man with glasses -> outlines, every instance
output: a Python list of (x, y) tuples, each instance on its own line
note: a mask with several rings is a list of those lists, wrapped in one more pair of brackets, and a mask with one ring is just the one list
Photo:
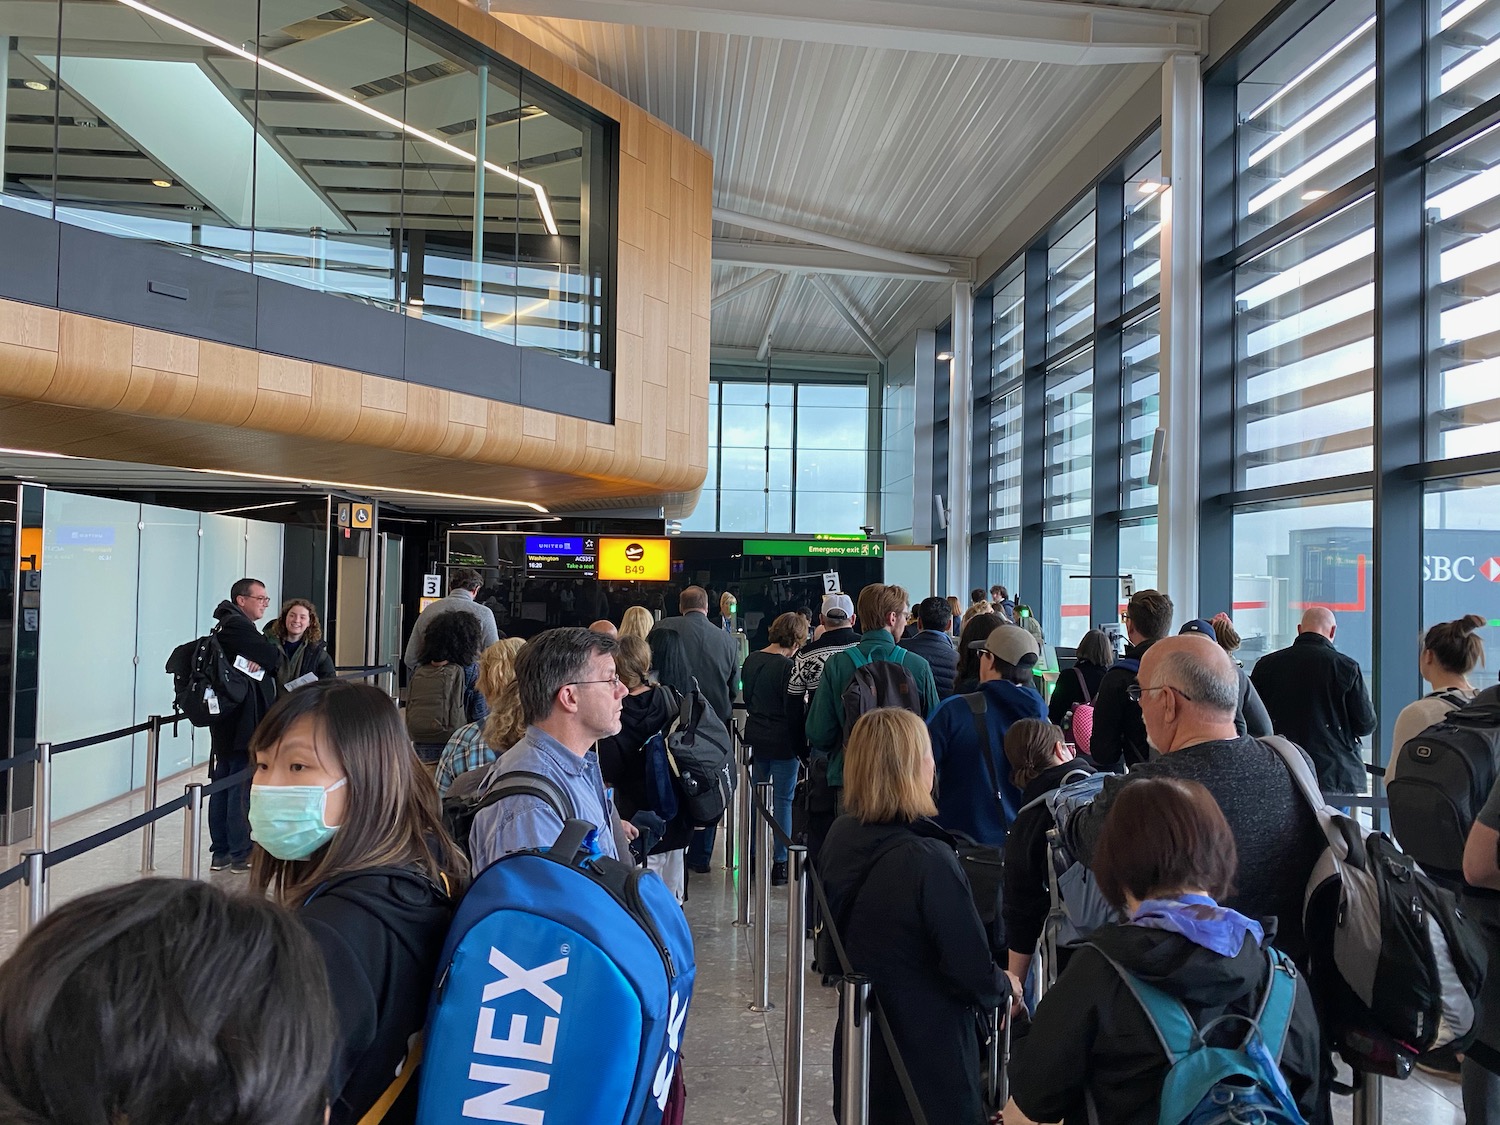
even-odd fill
[[(620, 733), (622, 702), (627, 692), (616, 671), (614, 638), (580, 628), (561, 628), (543, 632), (527, 643), (516, 656), (515, 676), (527, 729), (521, 740), (504, 753), (481, 784), (481, 789), (510, 773), (540, 774), (564, 793), (572, 810), (560, 810), (542, 796), (513, 794), (479, 810), (469, 838), (475, 872), (504, 855), (525, 849), (550, 847), (563, 829), (564, 812), (597, 825), (600, 852), (620, 859), (614, 832), (618, 817), (606, 791), (595, 746), (596, 740)], [(625, 837), (634, 837), (634, 828), (624, 825)]]
[[(261, 632), (257, 624), (264, 616), (271, 602), (263, 582), (246, 576), (232, 584), (229, 598), (221, 602), (214, 612), (220, 645), (229, 661), (250, 678), (250, 691), (242, 704), (224, 714), (210, 726), (211, 753), (209, 775), (211, 782), (248, 769), (250, 737), (274, 700), (276, 688), (275, 673), (282, 657), (277, 642)], [(243, 782), (209, 795), (208, 816), (212, 871), (232, 870), (236, 873), (248, 872), (251, 846), (248, 812), (250, 785), (248, 777)]]
[(1237, 734), (1234, 721), (1239, 695), (1239, 679), (1231, 658), (1214, 641), (1193, 633), (1158, 640), (1142, 658), (1138, 679), (1126, 692), (1139, 705), (1150, 745), (1160, 756), (1123, 776), (1109, 778), (1096, 801), (1075, 816), (1074, 844), (1079, 860), (1088, 865), (1103, 821), (1121, 788), (1144, 776), (1200, 781), (1217, 800), (1234, 836), (1239, 861), (1236, 892), (1223, 903), (1251, 917), (1277, 919), (1276, 945), (1305, 966), (1302, 911), (1304, 888), (1326, 844), (1312, 812), (1277, 752), (1255, 738)]

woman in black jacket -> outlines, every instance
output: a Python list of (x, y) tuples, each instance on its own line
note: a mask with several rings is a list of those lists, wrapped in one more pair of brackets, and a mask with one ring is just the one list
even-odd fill
[[(1095, 873), (1102, 892), (1132, 920), (1096, 930), (1039, 1005), (1028, 1031), (1013, 1042), (1010, 1072), (1012, 1098), (1030, 1119), (1076, 1125), (1096, 1121), (1119, 1125), (1156, 1125), (1168, 1063), (1160, 1041), (1121, 971), (1176, 998), (1199, 1029), (1226, 1014), (1254, 1016), (1271, 978), (1267, 954), (1270, 938), (1259, 923), (1215, 902), (1228, 892), (1236, 867), (1234, 840), (1221, 811), (1202, 784), (1174, 779), (1146, 778), (1124, 787), (1112, 806), (1095, 849)], [(1319, 1081), (1321, 1051), (1318, 1025), (1307, 983), (1293, 970), (1295, 997), (1280, 1058), (1280, 1070), (1303, 1117), (1312, 1119), (1321, 1101)], [(1247, 1034), (1244, 1019), (1220, 1021), (1206, 1036), (1209, 1046), (1238, 1048)]]
[[(937, 812), (931, 796), (935, 766), (925, 725), (913, 713), (880, 708), (863, 715), (852, 729), (845, 756), (844, 799), (847, 811), (831, 827), (818, 859), (833, 918), (854, 971), (869, 974), (926, 1119), (934, 1125), (981, 1125), (986, 1120), (981, 1099), (977, 1017), (999, 1005), (1004, 986), (950, 837), (929, 818)], [(905, 1125), (914, 1121), (881, 1036), (874, 1035), (871, 1050), (869, 1100), (871, 1125)], [(841, 1067), (842, 1022), (832, 1052), (836, 1071)], [(835, 1117), (840, 1114), (839, 1083), (835, 1081)]]
[(1067, 731), (1065, 720), (1074, 707), (1082, 703), (1092, 703), (1103, 677), (1115, 658), (1114, 648), (1107, 634), (1098, 629), (1091, 629), (1082, 638), (1075, 651), (1075, 663), (1072, 668), (1059, 673), (1049, 704), (1048, 717), (1051, 723)]
[[(770, 627), (768, 646), (748, 655), (741, 669), (742, 697), (746, 707), (745, 739), (752, 751), (752, 783), (773, 782), (773, 811), (782, 830), (790, 836), (792, 803), (804, 741), (800, 710), (794, 706), (787, 691), (795, 655), (807, 638), (807, 621), (800, 613), (790, 612), (779, 615)], [(774, 845), (773, 886), (787, 883), (787, 848), (778, 840)]]
[(249, 813), (255, 848), (251, 884), (295, 912), (323, 951), (339, 1026), (339, 1042), (329, 1080), (330, 1125), (354, 1125), (390, 1090), (395, 1101), (381, 1120), (387, 1125), (407, 1125), (415, 1120), (416, 1064), (410, 1053), (425, 1022), (430, 994), (455, 904), (468, 881), (468, 862), (443, 829), (434, 782), (415, 757), (399, 713), (389, 696), (369, 685), (331, 679), (283, 695), (258, 727), (250, 749), (256, 768)]
[(1050, 860), (1047, 833), (1056, 825), (1042, 797), (1066, 783), (1097, 772), (1087, 759), (1076, 757), (1059, 727), (1039, 719), (1021, 719), (1012, 724), (1005, 734), (1004, 749), (1015, 785), (1022, 790), (1022, 805), (1006, 836), (1002, 909), (1008, 946), (1008, 971), (1019, 980), (1025, 981), (1051, 905), (1048, 870)]
[(335, 664), (324, 639), (316, 607), (307, 599), (295, 598), (285, 602), (277, 619), (263, 631), (281, 647), (282, 660), (276, 671), (277, 686), (283, 690), (290, 684), (310, 675), (319, 680), (334, 678)]
[[(634, 635), (621, 636), (614, 654), (616, 669), (628, 692), (622, 701), (620, 733), (597, 741), (596, 747), (605, 784), (613, 788), (613, 799), (621, 820), (628, 823), (642, 810), (650, 811), (644, 748), (651, 736), (668, 729), (679, 713), (680, 701), (672, 687), (650, 683), (651, 650), (644, 640)], [(668, 822), (664, 833), (648, 854), (648, 866), (662, 877), (681, 904), (685, 899), (683, 867), (684, 852), (693, 834), (693, 824), (686, 814), (685, 803), (680, 803), (678, 815)]]

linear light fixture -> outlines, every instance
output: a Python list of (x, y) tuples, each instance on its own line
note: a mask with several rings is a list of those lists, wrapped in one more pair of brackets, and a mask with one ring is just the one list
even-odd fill
[[(362, 113), (417, 139), (438, 147), (472, 164), (478, 163), (475, 155), (315, 81), (173, 16), (166, 14), (138, 0), (117, 0), (122, 4), (198, 39)], [(559, 231), (544, 188), (539, 184), (499, 165), (484, 160), (484, 168), (509, 179), (533, 192), (548, 233), (555, 236)]]
[(397, 498), (401, 496), (417, 496), (529, 508), (543, 515), (551, 514), (545, 506), (530, 501), (415, 489), (301, 478), (244, 471), (182, 467), (188, 472), (211, 476), (223, 476), (344, 490), (360, 494), (381, 493)]

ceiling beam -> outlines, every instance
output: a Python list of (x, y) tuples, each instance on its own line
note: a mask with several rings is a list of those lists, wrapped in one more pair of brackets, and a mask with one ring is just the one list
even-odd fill
[(926, 269), (917, 269), (878, 259), (834, 249), (778, 243), (728, 240), (715, 238), (712, 244), (712, 257), (715, 264), (743, 266), (787, 272), (880, 276), (894, 279), (949, 283), (954, 280), (971, 279), (972, 261), (960, 258), (942, 259), (950, 264), (952, 272), (946, 275), (937, 275)]
[(824, 296), (854, 332), (864, 346), (884, 365), (889, 357), (880, 347), (855, 311), (845, 299), (835, 291), (826, 278), (813, 274), (809, 279), (816, 290)]
[(712, 217), (715, 221), (746, 228), (773, 235), (797, 240), (927, 271), (945, 277), (953, 272), (951, 263), (943, 259), (898, 251), (718, 207), (713, 207)]
[(788, 274), (782, 273), (777, 280), (756, 354), (757, 361), (764, 362), (769, 354), (772, 334), (784, 309), (785, 303), (796, 280)]
[(1075, 65), (1161, 63), (1176, 53), (1203, 54), (1207, 47), (1207, 17), (1191, 13), (1119, 7), (1066, 0), (982, 0), (966, 5), (916, 0), (821, 0), (815, 7), (798, 0), (488, 0), (489, 11), (592, 22), (1030, 62)]
[(778, 271), (770, 269), (765, 269), (733, 286), (712, 298), (711, 303), (711, 310), (716, 310), (733, 299), (758, 287), (778, 277)]

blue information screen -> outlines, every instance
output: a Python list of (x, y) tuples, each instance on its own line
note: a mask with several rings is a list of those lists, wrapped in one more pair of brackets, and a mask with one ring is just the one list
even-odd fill
[(565, 578), (592, 577), (596, 574), (597, 540), (591, 536), (566, 536), (526, 535), (525, 540), (526, 568), (528, 576), (536, 578)]

